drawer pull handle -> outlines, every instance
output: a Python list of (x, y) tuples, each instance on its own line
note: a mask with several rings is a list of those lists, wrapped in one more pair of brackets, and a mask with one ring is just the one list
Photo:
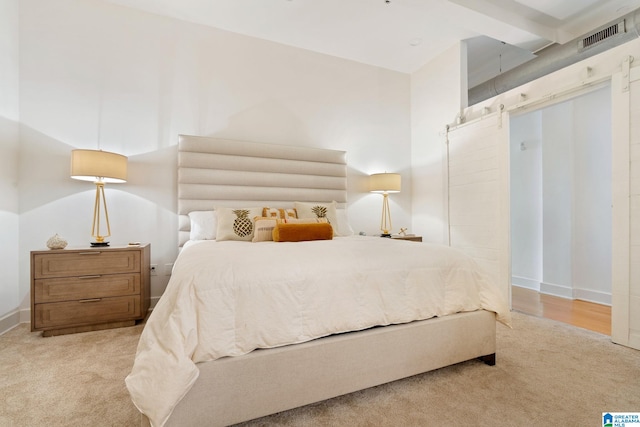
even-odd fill
[(92, 279), (99, 278), (102, 276), (98, 275), (87, 275), (85, 276), (79, 276), (78, 279)]
[(77, 253), (80, 255), (99, 255), (102, 253), (98, 251), (92, 251), (90, 252), (83, 252)]
[(93, 299), (88, 299), (80, 300), (77, 302), (81, 303), (84, 303), (97, 302), (101, 301), (101, 298), (95, 298)]

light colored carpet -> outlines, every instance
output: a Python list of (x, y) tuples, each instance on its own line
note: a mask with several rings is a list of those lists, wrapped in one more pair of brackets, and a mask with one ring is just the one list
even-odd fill
[[(599, 426), (603, 411), (640, 412), (640, 352), (612, 344), (609, 337), (549, 320), (513, 313), (513, 329), (498, 325), (498, 357), (496, 366), (490, 367), (478, 361), (471, 361), (359, 392), (245, 423), (243, 427), (270, 426), (422, 426), (440, 425), (463, 426), (525, 426), (538, 425)], [(41, 339), (40, 333), (30, 333), (27, 325), (22, 325), (0, 337), (0, 426), (22, 427), (51, 426), (137, 426), (140, 418), (130, 401), (123, 380), (130, 370), (141, 326)]]
[(139, 414), (131, 402), (123, 380), (131, 368), (142, 326), (43, 338), (39, 332), (31, 333), (28, 324), (22, 324), (0, 337), (0, 427), (78, 426), (128, 426), (139, 425)]

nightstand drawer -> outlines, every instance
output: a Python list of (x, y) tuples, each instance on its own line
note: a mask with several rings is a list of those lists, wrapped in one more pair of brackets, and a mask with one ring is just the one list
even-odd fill
[(140, 295), (140, 274), (134, 274), (83, 276), (63, 278), (45, 279), (35, 280), (34, 293), (35, 303), (58, 302), (63, 301), (110, 297), (132, 295)]
[(126, 319), (129, 318), (133, 319), (141, 316), (141, 312), (140, 296), (127, 296), (123, 297), (101, 298), (53, 303), (39, 304), (35, 304), (35, 328), (50, 328), (63, 326), (67, 327)]
[(89, 250), (70, 253), (40, 254), (34, 256), (34, 279), (74, 276), (104, 274), (131, 273), (140, 272), (140, 251), (110, 251)]

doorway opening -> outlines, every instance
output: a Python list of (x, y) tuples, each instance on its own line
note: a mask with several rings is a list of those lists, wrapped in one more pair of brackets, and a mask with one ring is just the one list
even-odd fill
[(610, 84), (598, 89), (550, 106), (512, 116), (510, 120), (510, 181), (512, 304), (515, 309), (569, 323), (603, 333), (611, 334), (612, 220), (612, 144), (611, 93)]

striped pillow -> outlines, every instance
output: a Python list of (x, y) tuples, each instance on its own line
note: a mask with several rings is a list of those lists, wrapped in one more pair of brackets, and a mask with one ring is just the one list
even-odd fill
[(269, 218), (283, 219), (296, 218), (296, 210), (292, 208), (289, 209), (285, 208), (277, 208), (263, 207), (262, 217)]
[(272, 232), (276, 225), (279, 220), (274, 218), (268, 217), (254, 217), (254, 234), (252, 242), (257, 242), (272, 241)]

